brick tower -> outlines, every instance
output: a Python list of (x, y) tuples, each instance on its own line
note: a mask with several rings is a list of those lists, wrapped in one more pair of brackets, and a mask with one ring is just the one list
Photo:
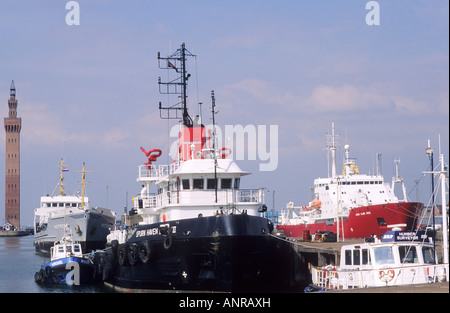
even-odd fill
[(16, 229), (20, 229), (20, 142), (21, 118), (17, 118), (17, 108), (18, 102), (16, 98), (16, 91), (13, 79), (10, 89), (10, 99), (8, 100), (9, 112), (9, 116), (4, 119), (4, 126), (6, 133), (6, 150), (5, 157), (6, 161), (5, 172), (5, 224), (11, 223)]

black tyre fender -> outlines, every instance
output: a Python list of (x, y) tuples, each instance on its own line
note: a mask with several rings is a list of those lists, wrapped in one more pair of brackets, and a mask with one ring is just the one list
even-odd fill
[(134, 265), (138, 263), (139, 259), (138, 245), (136, 243), (132, 243), (128, 245), (127, 254), (128, 252), (128, 261), (130, 265)]
[(127, 254), (128, 256), (128, 244), (125, 243), (118, 246), (117, 254), (117, 258), (119, 263), (121, 266), (125, 266), (129, 264), (128, 261)]
[(139, 247), (138, 251), (139, 253), (139, 257), (142, 263), (146, 264), (151, 260), (153, 256), (152, 249), (150, 242), (148, 240), (144, 240), (139, 243)]
[(46, 266), (44, 270), (45, 277), (50, 277), (53, 271), (51, 267), (50, 266)]
[(103, 281), (107, 281), (112, 277), (113, 267), (113, 258), (112, 254), (106, 253), (102, 256), (101, 260), (102, 266), (102, 279)]
[(170, 250), (172, 248), (173, 242), (173, 237), (170, 235), (168, 235), (163, 241), (163, 245), (166, 250)]

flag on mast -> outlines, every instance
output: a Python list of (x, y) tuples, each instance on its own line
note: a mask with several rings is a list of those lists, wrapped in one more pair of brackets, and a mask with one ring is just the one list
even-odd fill
[(168, 67), (170, 67), (174, 69), (174, 71), (175, 69), (178, 74), (178, 70), (169, 60), (168, 62)]

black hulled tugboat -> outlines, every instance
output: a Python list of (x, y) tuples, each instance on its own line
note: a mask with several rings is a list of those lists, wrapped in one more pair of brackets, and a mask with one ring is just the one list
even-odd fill
[[(147, 163), (140, 166), (137, 181), (143, 186), (140, 192), (134, 199), (133, 216), (126, 216), (140, 222), (114, 231), (107, 237), (107, 248), (97, 259), (96, 272), (101, 274), (106, 285), (119, 291), (140, 290), (170, 290), (236, 292), (288, 292), (301, 291), (310, 281), (306, 266), (293, 250), (290, 244), (273, 235), (273, 224), (261, 214), (268, 209), (264, 203), (264, 189), (240, 189), (240, 178), (250, 173), (241, 170), (235, 162), (228, 158), (231, 150), (227, 148), (217, 148), (214, 143), (214, 128), (211, 132), (196, 117), (193, 121), (188, 113), (186, 91), (188, 76), (186, 69), (187, 57), (194, 56), (182, 45), (175, 53), (163, 59), (158, 52), (159, 68), (176, 71), (178, 78), (168, 83), (159, 82), (161, 93), (178, 93), (181, 100), (179, 105), (166, 108), (159, 105), (162, 118), (175, 118), (181, 121), (176, 161), (168, 165), (154, 165), (161, 153), (159, 149), (146, 150), (141, 148), (147, 157)], [(215, 101), (212, 93), (213, 126)], [(151, 193), (152, 186), (157, 193)]]

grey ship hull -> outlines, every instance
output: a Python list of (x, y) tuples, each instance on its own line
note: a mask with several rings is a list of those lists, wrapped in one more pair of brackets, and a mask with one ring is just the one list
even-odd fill
[(115, 222), (115, 214), (111, 211), (107, 209), (91, 208), (83, 212), (69, 213), (65, 215), (47, 219), (47, 223), (35, 228), (34, 241), (35, 250), (39, 254), (49, 255), (50, 249), (54, 244), (54, 242), (62, 239), (64, 235), (65, 225), (67, 225), (67, 229), (71, 232), (74, 240), (81, 242), (83, 252), (89, 252), (98, 249), (102, 249), (105, 247), (106, 237), (114, 226)]

